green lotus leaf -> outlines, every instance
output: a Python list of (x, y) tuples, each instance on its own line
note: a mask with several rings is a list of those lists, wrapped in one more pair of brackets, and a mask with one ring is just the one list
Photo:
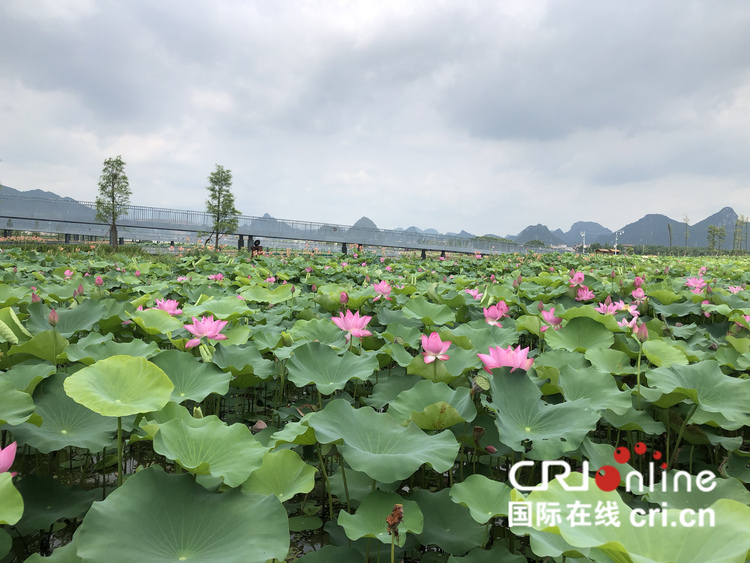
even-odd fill
[(605, 411), (603, 418), (614, 427), (625, 431), (638, 430), (650, 435), (660, 435), (666, 431), (666, 427), (660, 422), (655, 421), (646, 411), (639, 411), (631, 407), (625, 414), (619, 415), (611, 411)]
[(410, 376), (415, 374), (435, 383), (441, 382), (447, 384), (451, 383), (457, 379), (460, 375), (451, 374), (447, 369), (444, 361), (436, 360), (430, 364), (424, 363), (424, 357), (420, 354), (413, 358), (407, 367), (407, 372)]
[(271, 437), (269, 441), (269, 446), (275, 448), (282, 444), (291, 443), (302, 445), (312, 445), (317, 443), (315, 432), (309, 425), (309, 420), (313, 413), (311, 413), (304, 416), (300, 421), (296, 422), (287, 423), (282, 430), (275, 432)]
[(211, 361), (224, 371), (227, 371), (236, 376), (247, 375), (253, 375), (260, 379), (268, 379), (274, 372), (274, 362), (264, 359), (259, 352), (255, 344), (249, 343), (242, 346), (224, 346), (222, 343), (217, 345)]
[(540, 318), (535, 315), (523, 315), (516, 320), (515, 330), (518, 332), (526, 331), (538, 337), (541, 333), (542, 324)]
[(563, 319), (568, 320), (585, 317), (595, 321), (606, 327), (609, 332), (620, 332), (620, 328), (614, 315), (608, 315), (599, 313), (592, 305), (581, 305), (583, 306), (569, 308), (558, 316)]
[(679, 297), (676, 293), (670, 290), (666, 289), (657, 289), (655, 290), (649, 290), (648, 294), (650, 299), (657, 299), (661, 305), (669, 305), (675, 302)]
[(424, 297), (417, 297), (409, 300), (408, 304), (402, 308), (402, 311), (407, 317), (421, 320), (426, 325), (444, 325), (456, 321), (455, 315), (451, 309), (445, 305), (429, 303)]
[(155, 452), (177, 462), (184, 468), (194, 473), (219, 477), (230, 487), (237, 487), (247, 480), (251, 473), (260, 467), (266, 449), (254, 437), (248, 427), (243, 424), (227, 425), (215, 416), (210, 416), (205, 418), (173, 419), (159, 425), (159, 430), (154, 437), (153, 446)]
[(447, 563), (526, 563), (527, 559), (521, 555), (513, 555), (508, 549), (501, 545), (494, 545), (491, 550), (485, 550), (480, 547), (475, 548), (463, 557), (449, 556)]
[(637, 373), (637, 367), (632, 365), (629, 356), (622, 351), (610, 349), (595, 348), (595, 349), (586, 350), (585, 357), (597, 370), (617, 375), (633, 374)]
[(0, 425), (5, 424), (18, 425), (28, 420), (34, 414), (35, 408), (34, 402), (32, 398), (28, 393), (15, 389), (13, 383), (10, 381), (0, 378)]
[(392, 540), (388, 530), (386, 519), (393, 511), (394, 505), (399, 504), (403, 506), (403, 519), (399, 527), (399, 536), (395, 544), (402, 548), (409, 533), (422, 533), (424, 522), (423, 514), (417, 503), (411, 500), (405, 500), (395, 493), (388, 493), (381, 491), (374, 491), (364, 499), (353, 515), (343, 511), (339, 512), (338, 522), (344, 529), (348, 538), (355, 540), (364, 537), (375, 538), (384, 544), (390, 545)]
[(167, 311), (155, 309), (147, 309), (149, 310), (138, 311), (130, 316), (134, 323), (140, 327), (145, 333), (150, 335), (167, 334), (183, 328), (183, 322), (176, 318), (170, 315)]
[[(32, 335), (24, 326), (19, 319), (14, 310), (10, 307), (7, 307), (0, 309), (0, 320), (10, 331), (15, 341), (11, 343), (17, 343), (25, 341), (32, 337)], [(10, 342), (12, 340), (6, 340)]]
[(692, 314), (701, 314), (701, 308), (700, 303), (694, 303), (690, 301), (684, 301), (682, 302), (674, 302), (670, 304), (661, 304), (653, 301), (651, 304), (655, 312), (665, 317), (687, 317)]
[(13, 427), (13, 433), (20, 443), (27, 444), (46, 454), (70, 446), (88, 449), (97, 452), (112, 443), (117, 426), (116, 420), (96, 413), (75, 401), (65, 394), (63, 384), (68, 375), (60, 371), (44, 382), (35, 394), (36, 412), (42, 419), (41, 427), (27, 423)]
[[(557, 459), (567, 452), (577, 449), (588, 432), (595, 430), (600, 414), (587, 398), (555, 404), (551, 404), (542, 400), (540, 389), (522, 372), (508, 373), (508, 368), (494, 369), (491, 381), (491, 400), (485, 397), (481, 398), (485, 406), (497, 414), (496, 425), (499, 431), (501, 442), (516, 451), (525, 452), (529, 459)], [(527, 440), (533, 444), (530, 452), (527, 448)]]
[(276, 497), (242, 493), (238, 488), (221, 494), (210, 492), (196, 483), (192, 474), (169, 475), (153, 467), (136, 473), (104, 501), (95, 503), (84, 519), (78, 537), (78, 555), (88, 563), (111, 563), (115, 553), (118, 563), (171, 563), (182, 561), (201, 563), (263, 563), (274, 558), (284, 561), (289, 548), (289, 532), (286, 512)]
[[(105, 307), (99, 300), (87, 299), (72, 309), (55, 309), (60, 320), (54, 329), (64, 337), (68, 338), (78, 331), (90, 331), (96, 323), (100, 321), (105, 311)], [(32, 304), (28, 307), (29, 316), (27, 327), (30, 332), (36, 334), (46, 331), (53, 330), (47, 319), (51, 309), (40, 302)]]
[[(595, 443), (588, 437), (583, 440), (581, 447), (581, 453), (583, 457), (589, 461), (590, 469), (595, 471), (604, 466), (613, 465), (615, 448), (612, 444), (599, 443)], [(620, 486), (626, 485), (625, 476), (630, 472), (635, 470), (629, 463), (616, 463), (617, 468), (621, 476)]]
[(251, 302), (274, 304), (280, 303), (291, 299), (291, 285), (281, 285), (272, 291), (259, 285), (252, 285), (243, 289), (240, 293), (246, 301)]
[(403, 392), (394, 400), (390, 403), (387, 412), (401, 423), (412, 420), (422, 429), (437, 430), (449, 427), (461, 422), (471, 422), (477, 416), (476, 408), (468, 388), (462, 388), (452, 389), (444, 383), (435, 383), (425, 380), (421, 380), (412, 388)]
[(200, 362), (191, 355), (177, 350), (167, 350), (152, 358), (151, 362), (163, 370), (174, 385), (170, 401), (180, 403), (186, 400), (201, 401), (213, 392), (223, 396), (228, 391), (231, 374), (224, 372), (215, 365)]
[(394, 342), (397, 338), (401, 338), (405, 345), (407, 345), (413, 349), (418, 349), (420, 345), (420, 341), (422, 333), (418, 328), (411, 326), (405, 326), (397, 321), (388, 325), (385, 330), (380, 336), (389, 342)]
[(19, 340), (18, 338), (7, 324), (0, 319), (0, 342), (14, 344), (18, 344)]
[(746, 505), (750, 505), (750, 494), (742, 482), (735, 478), (715, 478), (712, 484), (716, 486), (710, 492), (699, 489), (696, 485), (697, 477), (680, 471), (680, 477), (674, 478), (678, 471), (672, 469), (667, 475), (665, 483), (657, 483), (652, 492), (647, 488), (643, 491), (649, 502), (662, 506), (666, 503), (666, 508), (677, 509), (689, 508), (695, 510), (707, 508), (720, 499), (730, 499)]
[(159, 354), (160, 350), (156, 342), (148, 342), (138, 339), (128, 342), (114, 342), (112, 333), (105, 335), (92, 332), (74, 344), (70, 345), (65, 351), (65, 355), (69, 361), (77, 361), (90, 366), (97, 361), (118, 355), (137, 356), (145, 358), (149, 358)]
[(4, 558), (11, 550), (13, 541), (11, 536), (4, 529), (0, 528), (0, 557)]
[(22, 516), (24, 509), (23, 499), (21, 494), (13, 485), (11, 472), (0, 473), (0, 524), (14, 525), (19, 521)]
[(451, 501), (449, 489), (444, 489), (434, 494), (422, 489), (414, 490), (412, 497), (416, 502), (424, 515), (424, 528), (422, 532), (417, 534), (417, 539), (424, 545), (435, 545), (452, 555), (462, 555), (474, 548), (483, 544), (485, 530), (472, 517), (470, 510), (466, 506), (458, 505)]
[(290, 517), (288, 521), (290, 532), (298, 532), (315, 530), (320, 529), (323, 525), (323, 521), (318, 516), (304, 515)]
[(65, 392), (74, 400), (93, 411), (106, 416), (119, 417), (160, 410), (170, 399), (174, 386), (164, 371), (144, 358), (120, 355), (116, 355), (99, 361), (92, 365), (82, 369), (64, 381)]
[(340, 443), (339, 450), (349, 465), (354, 469), (365, 473), (377, 481), (388, 483), (407, 478), (423, 464), (427, 463), (440, 473), (447, 471), (452, 467), (458, 452), (459, 445), (452, 433), (444, 431), (436, 435), (428, 435), (413, 425), (403, 427), (389, 415), (377, 413), (369, 408), (354, 409), (344, 400), (333, 400), (321, 411), (311, 416), (308, 421), (320, 443)]
[(463, 482), (454, 484), (450, 490), (450, 497), (453, 502), (469, 508), (471, 516), (475, 521), (481, 524), (487, 523), (491, 518), (508, 515), (508, 503), (511, 499), (511, 488), (505, 484), (488, 478), (482, 475), (471, 475)]
[(379, 366), (377, 358), (371, 355), (362, 357), (347, 351), (340, 355), (327, 345), (316, 342), (310, 342), (295, 349), (294, 354), (288, 362), (287, 367), (289, 380), (299, 387), (314, 383), (320, 392), (327, 395), (344, 388), (347, 382), (351, 379), (367, 380)]
[(599, 371), (594, 367), (582, 368), (573, 368), (569, 366), (563, 366), (560, 371), (559, 384), (561, 390), (567, 401), (571, 401), (579, 399), (588, 399), (594, 408), (602, 410), (608, 409), (618, 414), (625, 414), (632, 406), (631, 393), (620, 391), (615, 380), (610, 374)]
[(596, 321), (584, 316), (571, 319), (564, 327), (556, 331), (552, 330), (545, 333), (545, 338), (547, 345), (554, 349), (563, 349), (585, 353), (588, 349), (609, 348), (614, 342), (613, 333), (603, 325)]
[(381, 381), (374, 386), (372, 394), (362, 400), (367, 405), (379, 409), (392, 402), (404, 391), (413, 388), (416, 383), (423, 380), (419, 376), (413, 375), (398, 375), (394, 374), (386, 379), (381, 379)]
[[(329, 481), (334, 495), (344, 502), (348, 493), (350, 505), (355, 508), (372, 492), (372, 487), (373, 479), (364, 473), (356, 471), (348, 466), (343, 473), (339, 465), (333, 475), (329, 476)], [(396, 491), (400, 485), (399, 481), (392, 483), (384, 483), (376, 482), (376, 489), (391, 493)], [(344, 485), (344, 472), (346, 476), (346, 488)]]
[(26, 287), (15, 287), (8, 284), (2, 284), (0, 287), (0, 307), (9, 307), (21, 301), (26, 295), (28, 291)]
[(32, 394), (39, 383), (51, 375), (55, 373), (56, 369), (52, 364), (35, 360), (31, 360), (15, 365), (0, 376), (0, 381), (4, 380), (10, 381), (17, 390)]
[(677, 397), (686, 398), (699, 405), (708, 420), (712, 420), (729, 431), (750, 424), (750, 380), (739, 379), (723, 374), (716, 361), (707, 360), (694, 365), (674, 365), (668, 368), (657, 368), (648, 373), (648, 384), (662, 394), (672, 394)]
[(228, 296), (220, 299), (211, 299), (195, 305), (186, 305), (182, 307), (184, 318), (189, 319), (195, 317), (200, 319), (203, 316), (213, 315), (215, 318), (223, 320), (234, 320), (250, 312), (246, 303), (243, 299), (239, 299), (235, 296)]
[(473, 349), (467, 350), (456, 347), (449, 348), (450, 358), (443, 363), (449, 374), (458, 377), (471, 370), (475, 370), (479, 368), (483, 365), (477, 355), (477, 351)]
[(18, 354), (29, 354), (33, 356), (52, 363), (55, 363), (58, 357), (68, 347), (69, 343), (60, 333), (56, 331), (49, 330), (37, 334), (25, 343), (11, 346), (8, 352), (9, 355)]
[(363, 556), (356, 549), (349, 547), (339, 547), (331, 545), (326, 545), (316, 551), (309, 552), (295, 561), (298, 563), (355, 563), (363, 561)]
[(276, 452), (270, 452), (263, 455), (261, 467), (253, 472), (247, 481), (243, 483), (242, 488), (243, 492), (255, 493), (265, 495), (275, 495), (283, 502), (290, 499), (299, 493), (308, 493), (315, 487), (315, 481), (316, 469), (302, 461), (298, 454), (290, 450), (283, 450)]
[[(559, 534), (568, 544), (577, 548), (596, 548), (612, 561), (699, 563), (710, 561), (744, 561), (750, 545), (750, 537), (744, 532), (750, 525), (750, 507), (732, 500), (722, 499), (711, 505), (715, 518), (715, 526), (681, 526), (680, 512), (671, 509), (654, 519), (654, 525), (649, 525), (648, 517), (639, 513), (632, 515), (633, 509), (624, 503), (616, 491), (605, 493), (598, 488), (592, 479), (574, 471), (565, 480), (569, 486), (581, 487), (584, 478), (588, 480), (587, 491), (565, 491), (558, 479), (551, 481), (547, 491), (533, 491), (526, 499), (530, 504), (533, 529)], [(558, 503), (561, 508), (560, 521), (552, 527), (547, 523), (536, 524), (539, 503)], [(610, 504), (620, 526), (593, 525), (597, 503)], [(590, 526), (571, 524), (569, 507), (575, 503), (591, 507), (588, 511)], [(698, 524), (698, 514), (693, 514), (688, 517)], [(513, 532), (520, 531), (513, 527)], [(662, 524), (664, 517), (666, 525)]]
[(687, 365), (689, 362), (683, 351), (679, 348), (661, 340), (649, 340), (643, 343), (643, 349), (644, 353), (650, 362), (657, 366), (668, 367), (672, 365)]
[(325, 319), (312, 319), (308, 321), (302, 320), (297, 321), (289, 331), (289, 333), (295, 342), (299, 340), (310, 341), (317, 341), (327, 345), (341, 349), (347, 346), (345, 333), (329, 320)]
[(16, 487), (23, 497), (24, 505), (24, 514), (16, 526), (25, 533), (33, 534), (41, 530), (46, 530), (54, 523), (63, 518), (75, 518), (86, 512), (97, 498), (101, 498), (101, 490), (86, 490), (82, 488), (65, 486), (48, 476), (41, 476), (32, 474), (19, 479)]

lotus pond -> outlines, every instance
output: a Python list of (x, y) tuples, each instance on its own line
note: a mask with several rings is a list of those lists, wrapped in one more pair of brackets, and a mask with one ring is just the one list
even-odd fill
[(286, 255), (270, 257), (214, 256), (145, 259), (9, 249), (0, 254), (0, 431), (0, 561), (110, 562), (319, 562), (408, 561), (464, 563), (583, 560), (600, 561), (746, 561), (750, 547), (750, 445), (746, 442), (750, 411), (750, 261), (744, 259), (542, 256), (462, 257), (421, 261), (407, 257)]

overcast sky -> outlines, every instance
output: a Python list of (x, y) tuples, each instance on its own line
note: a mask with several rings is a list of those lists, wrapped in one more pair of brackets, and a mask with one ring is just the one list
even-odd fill
[(232, 170), (237, 206), (242, 214), (348, 224), (366, 215), (382, 228), (409, 227), (506, 235), (538, 223), (567, 231), (576, 220), (596, 221), (614, 230), (651, 212), (696, 222), (726, 206), (750, 215), (750, 1), (636, 1), (445, 1), (433, 0), (357, 1), (3, 0), (0, 4), (0, 183), (22, 190), (41, 189), (83, 200), (94, 200), (104, 158), (123, 155), (134, 204), (203, 210), (208, 176), (218, 163)]

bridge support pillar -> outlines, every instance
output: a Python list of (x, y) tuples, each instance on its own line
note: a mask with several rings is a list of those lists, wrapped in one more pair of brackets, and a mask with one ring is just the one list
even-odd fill
[(65, 244), (69, 244), (71, 240), (71, 235), (69, 234), (65, 234), (64, 236), (64, 240)]
[(423, 249), (421, 251), (421, 259), (424, 260), (426, 259), (426, 251), (427, 250)]
[(341, 252), (346, 255), (347, 253), (347, 244), (345, 241), (343, 244), (342, 242)]
[(445, 258), (445, 250), (442, 250), (440, 256), (441, 258)]
[(244, 237), (243, 235), (239, 235), (238, 238), (238, 245), (237, 247), (238, 251), (243, 249), (244, 247)]
[(118, 243), (118, 245), (124, 245), (124, 238), (120, 237)]

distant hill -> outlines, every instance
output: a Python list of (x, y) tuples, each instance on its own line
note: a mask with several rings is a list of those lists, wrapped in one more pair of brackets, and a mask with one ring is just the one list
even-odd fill
[(554, 245), (567, 244), (564, 240), (552, 234), (546, 226), (539, 224), (528, 227), (519, 233), (516, 239), (516, 242), (523, 244), (533, 240), (540, 240), (547, 245)]
[(664, 215), (660, 214), (648, 214), (635, 222), (627, 225), (620, 229), (623, 233), (619, 238), (620, 244), (629, 244), (638, 245), (647, 244), (662, 245), (669, 246), (669, 233), (667, 225), (671, 223), (673, 231), (673, 239), (672, 244), (676, 246), (679, 242), (678, 228), (679, 222)]
[(585, 232), (586, 240), (587, 245), (598, 241), (601, 244), (614, 242), (611, 230), (596, 222), (586, 221), (580, 221), (573, 224), (570, 229), (560, 237), (566, 243), (571, 246), (582, 243), (582, 237), (581, 232)]
[[(727, 234), (727, 236), (722, 246), (723, 249), (731, 249), (732, 245), (734, 229), (738, 216), (734, 210), (730, 207), (724, 207), (720, 211), (693, 225), (689, 226), (689, 230), (688, 247), (694, 247), (707, 246), (708, 228), (709, 225), (714, 225), (718, 227), (724, 226)], [(681, 238), (676, 239), (672, 244), (684, 245), (684, 223), (680, 223), (676, 230), (681, 234)]]
[(378, 229), (375, 223), (367, 217), (364, 216), (354, 223), (353, 228), (374, 229)]

